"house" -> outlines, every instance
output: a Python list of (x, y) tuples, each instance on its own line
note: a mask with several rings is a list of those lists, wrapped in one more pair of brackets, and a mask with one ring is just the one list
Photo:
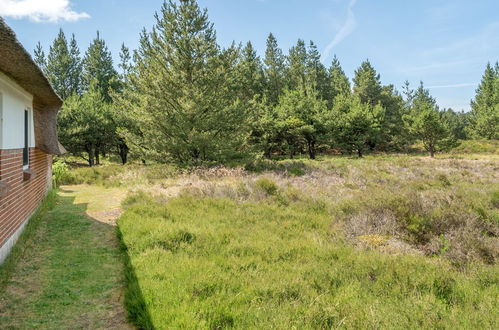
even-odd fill
[(56, 129), (56, 118), (62, 102), (39, 67), (35, 64), (30, 55), (17, 40), (13, 32), (0, 17), (0, 264), (4, 261), (32, 215), (46, 195), (51, 186), (51, 173), (52, 155), (64, 154), (65, 150), (58, 141)]

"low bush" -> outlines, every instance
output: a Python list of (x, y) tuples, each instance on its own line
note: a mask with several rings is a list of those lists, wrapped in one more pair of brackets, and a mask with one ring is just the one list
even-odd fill
[(455, 154), (482, 154), (486, 153), (493, 154), (499, 154), (499, 140), (463, 140), (459, 146), (453, 149), (452, 149), (450, 153)]
[(72, 177), (69, 166), (64, 161), (59, 159), (52, 164), (52, 175), (53, 175), (52, 179), (54, 187), (57, 187), (63, 184), (66, 184), (71, 183)]
[(306, 174), (309, 168), (305, 162), (296, 160), (296, 161), (291, 160), (275, 161), (261, 159), (250, 162), (245, 165), (245, 170), (256, 173), (273, 172), (282, 174), (293, 177), (294, 176), (302, 176)]
[[(485, 207), (487, 199), (487, 194), (483, 193), (478, 196), (473, 196), (461, 190), (430, 190), (417, 193), (413, 191), (381, 192), (374, 193), (370, 190), (356, 199), (352, 208), (352, 201), (346, 201), (337, 208), (337, 213), (345, 223), (345, 231), (348, 237), (353, 241), (364, 235), (388, 235), (402, 240), (428, 255), (442, 255), (441, 250), (445, 244), (445, 257), (455, 264), (461, 266), (479, 259), (485, 263), (497, 263), (499, 259), (499, 221), (495, 221), (495, 214), (493, 209)], [(446, 237), (443, 245), (442, 237)]]
[(259, 189), (265, 193), (270, 196), (274, 196), (278, 193), (278, 188), (275, 182), (268, 178), (263, 177), (265, 178), (260, 178), (255, 182), (255, 186)]

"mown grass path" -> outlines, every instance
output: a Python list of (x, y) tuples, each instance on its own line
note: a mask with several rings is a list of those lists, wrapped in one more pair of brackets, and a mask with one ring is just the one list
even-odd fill
[(123, 273), (123, 261), (113, 222), (119, 214), (119, 206), (125, 192), (118, 189), (108, 189), (92, 186), (68, 186), (62, 188), (58, 194), (55, 207), (40, 218), (29, 233), (19, 244), (13, 258), (0, 269), (0, 329), (40, 328), (45, 329), (124, 329), (131, 328), (126, 321), (126, 315), (123, 305), (124, 282)]

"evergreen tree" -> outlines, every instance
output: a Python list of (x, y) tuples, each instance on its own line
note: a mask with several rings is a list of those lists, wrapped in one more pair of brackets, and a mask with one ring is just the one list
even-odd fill
[(282, 94), (285, 84), (284, 80), (285, 70), (285, 58), (281, 50), (278, 46), (277, 40), (271, 32), (267, 40), (267, 45), (264, 62), (265, 66), (265, 76), (267, 88), (266, 89), (267, 93), (266, 98), (270, 105), (275, 105), (278, 103), (280, 95)]
[(74, 94), (82, 94), (82, 61), (80, 51), (74, 34), (73, 34), (69, 44), (69, 56), (68, 75), (69, 93)]
[[(125, 111), (124, 107), (120, 107), (118, 103), (114, 102), (111, 107), (112, 113), (112, 118), (114, 126), (114, 130), (116, 133), (115, 139), (119, 156), (123, 165), (127, 163), (130, 149), (126, 142), (126, 139), (122, 136), (126, 135), (126, 131), (137, 131), (136, 124)], [(133, 70), (132, 59), (129, 48), (128, 49), (123, 43), (121, 49), (119, 56), (120, 56), (120, 64), (117, 66), (122, 70), (119, 74), (119, 87), (113, 94), (112, 92), (113, 99), (120, 98), (122, 92), (126, 87), (129, 82), (129, 78)]]
[(376, 71), (368, 60), (365, 60), (361, 65), (355, 72), (355, 75), (353, 79), (354, 85), (354, 94), (357, 95), (362, 103), (367, 103), (373, 106), (377, 104), (381, 101), (382, 85), (381, 86), (380, 75)]
[(370, 149), (370, 145), (371, 141), (377, 140), (380, 133), (384, 115), (384, 108), (378, 104), (374, 106), (368, 103), (361, 102), (359, 96), (353, 95), (340, 94), (336, 99), (330, 118), (330, 125), (328, 125), (334, 138), (334, 144), (339, 147), (344, 151), (350, 153), (355, 152), (359, 158), (363, 156), (366, 150)]
[(119, 55), (120, 57), (120, 63), (118, 66), (122, 71), (120, 76), (123, 84), (126, 84), (133, 67), (132, 62), (132, 57), (129, 48), (125, 46), (124, 42), (121, 47), (121, 50)]
[(264, 76), (262, 63), (255, 50), (251, 42), (248, 42), (242, 51), (241, 60), (238, 65), (239, 86), (241, 99), (247, 102), (251, 101), (257, 98), (260, 100), (264, 92)]
[(61, 28), (58, 35), (50, 48), (47, 60), (46, 71), (47, 76), (58, 95), (64, 100), (72, 94), (70, 80), (70, 70), (71, 62), (67, 40), (62, 29)]
[(405, 98), (404, 101), (404, 106), (408, 109), (410, 109), (412, 107), (412, 103), (414, 98), (414, 91), (415, 90), (411, 89), (410, 84), (408, 80), (407, 79), (404, 83), (403, 90), (403, 92), (402, 92)]
[(380, 98), (380, 104), (385, 110), (384, 120), (382, 124), (382, 128), (379, 140), (376, 146), (379, 149), (389, 151), (397, 151), (406, 148), (409, 142), (404, 128), (401, 124), (403, 121), (403, 116), (407, 113), (404, 99), (395, 88), (393, 85), (387, 85), (382, 87)]
[(307, 86), (309, 89), (317, 91), (318, 97), (323, 100), (327, 100), (330, 98), (329, 93), (329, 85), (327, 70), (321, 62), (321, 56), (318, 50), (316, 45), (310, 40), (307, 57), (306, 74)]
[(477, 138), (494, 139), (499, 139), (499, 72), (492, 67), (489, 62), (487, 66), (481, 82), (476, 92), (476, 97), (471, 104), (472, 109), (470, 117), (470, 131), (471, 135)]
[[(119, 89), (119, 81), (117, 72), (114, 68), (111, 52), (108, 49), (105, 42), (100, 36), (98, 31), (97, 36), (91, 43), (85, 54), (82, 65), (83, 72), (82, 77), (82, 86), (84, 95), (91, 90), (101, 96), (102, 103), (101, 105), (102, 111), (106, 116), (106, 120), (112, 124), (107, 125), (107, 134), (99, 134), (95, 147), (95, 161), (98, 166), (100, 163), (100, 155), (104, 156), (116, 146), (117, 136), (115, 123), (113, 119), (113, 111), (111, 111), (111, 104), (112, 99), (111, 94), (115, 91)], [(93, 104), (97, 107), (97, 103)]]
[[(69, 45), (62, 28), (50, 48), (46, 63), (43, 67), (45, 74), (60, 97), (64, 100), (73, 94), (81, 94), (81, 77), (82, 71), (80, 54), (74, 34), (71, 39)], [(44, 63), (43, 59), (44, 55), (40, 44), (35, 51), (35, 59), (39, 65)]]
[(46, 64), (47, 66), (46, 60), (46, 56), (42, 46), (40, 42), (38, 42), (35, 49), (34, 50), (34, 60), (35, 62), (44, 73), (46, 72)]
[(97, 31), (97, 36), (92, 42), (86, 52), (83, 62), (83, 77), (82, 75), (83, 86), (85, 90), (89, 89), (90, 84), (95, 83), (95, 88), (97, 88), (103, 96), (105, 101), (109, 102), (111, 99), (110, 95), (111, 91), (117, 88), (117, 78), (118, 74), (114, 68), (113, 63), (112, 56), (104, 40), (100, 37), (100, 33)]
[(495, 84), (498, 74), (489, 62), (487, 65), (480, 84), (476, 91), (476, 95), (475, 99), (472, 103), (472, 107), (480, 107), (489, 108), (494, 106), (495, 100), (494, 95), (495, 97)]
[(88, 90), (81, 96), (74, 94), (67, 98), (58, 116), (59, 134), (60, 141), (72, 154), (80, 156), (87, 160), (90, 167), (98, 164), (98, 146), (108, 138), (109, 134), (113, 129), (109, 105), (104, 101), (104, 97), (101, 93), (96, 84), (92, 83)]
[(349, 95), (351, 92), (351, 88), (349, 80), (342, 68), (339, 61), (336, 56), (334, 56), (331, 67), (329, 69), (329, 79), (330, 83), (329, 90), (329, 95), (330, 105), (331, 107), (336, 97), (340, 95)]
[(300, 151), (303, 144), (305, 146), (310, 159), (316, 158), (318, 144), (324, 141), (325, 130), (322, 119), (324, 117), (327, 107), (325, 102), (318, 97), (317, 92), (311, 91), (306, 94), (304, 90), (287, 90), (283, 95), (277, 108), (278, 120), (280, 127), (281, 134), (286, 140), (290, 154), (293, 155)]
[(302, 91), (305, 95), (307, 91), (306, 85), (307, 81), (306, 73), (307, 67), (307, 51), (305, 43), (303, 40), (299, 39), (296, 45), (291, 48), (289, 52), (288, 58), (287, 81), (288, 85), (288, 89), (293, 90), (297, 90)]
[(461, 112), (457, 112), (450, 108), (442, 111), (442, 118), (445, 122), (447, 126), (450, 130), (455, 139), (463, 140), (467, 139), (467, 135), (466, 131), (468, 126), (469, 118), (469, 114), (462, 111)]
[(140, 128), (140, 132), (131, 132), (126, 136), (128, 144), (134, 148), (138, 146), (151, 157), (161, 161), (171, 160), (183, 164), (194, 164), (202, 162), (223, 162), (242, 153), (249, 133), (246, 107), (233, 96), (237, 93), (236, 75), (237, 71), (238, 52), (231, 48), (221, 51), (217, 44), (213, 25), (209, 22), (207, 10), (201, 10), (195, 0), (180, 0), (179, 2), (168, 1), (163, 4), (161, 13), (156, 14), (156, 23), (151, 33), (143, 33), (135, 61), (136, 65), (130, 78), (130, 85), (118, 101), (119, 105), (132, 114), (134, 120)]
[(433, 159), (435, 152), (447, 150), (456, 145), (455, 139), (439, 111), (434, 98), (430, 95), (429, 90), (425, 89), (422, 82), (414, 94), (413, 103), (412, 107), (409, 113), (404, 116), (405, 123), (409, 131), (414, 137), (422, 142), (425, 148)]

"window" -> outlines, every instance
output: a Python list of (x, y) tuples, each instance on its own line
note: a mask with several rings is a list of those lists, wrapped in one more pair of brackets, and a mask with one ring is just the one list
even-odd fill
[(29, 165), (29, 110), (25, 110), (24, 113), (24, 139), (23, 160), (23, 166), (26, 167)]

